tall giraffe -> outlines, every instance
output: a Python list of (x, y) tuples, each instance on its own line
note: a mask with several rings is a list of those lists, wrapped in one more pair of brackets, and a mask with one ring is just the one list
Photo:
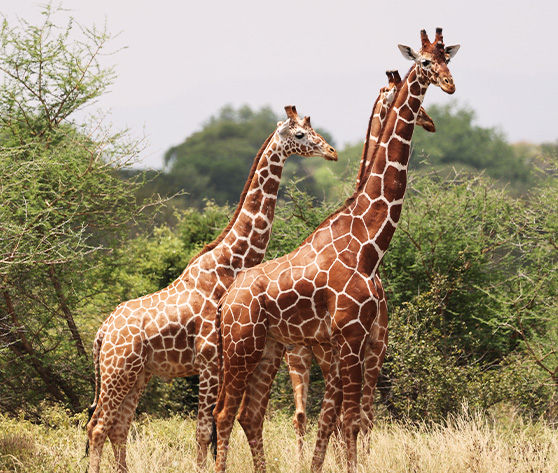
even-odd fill
[(212, 428), (212, 409), (216, 401), (218, 389), (217, 335), (215, 321), (217, 303), (240, 270), (262, 262), (269, 240), (281, 174), (285, 161), (289, 155), (320, 156), (328, 160), (337, 160), (337, 152), (311, 126), (309, 116), (299, 120), (295, 107), (286, 106), (288, 120), (278, 123), (277, 129), (265, 142), (255, 159), (240, 202), (230, 223), (217, 239), (203, 249), (173, 283), (158, 292), (120, 304), (100, 327), (94, 342), (94, 355), (97, 383), (93, 415), (88, 425), (88, 439), (91, 453), (90, 462), (91, 472), (98, 473), (103, 444), (108, 434), (111, 441), (119, 472), (127, 471), (125, 445), (130, 424), (140, 396), (152, 375), (168, 379), (199, 374), (199, 405), (196, 434), (199, 466), (205, 461)]
[[(303, 457), (304, 438), (307, 424), (306, 409), (312, 362), (312, 357), (315, 357), (326, 379), (331, 358), (331, 348), (324, 345), (308, 346), (289, 346), (285, 353), (285, 360), (288, 368), (293, 390), (295, 405), (295, 412), (293, 418), (293, 424), (297, 437), (298, 452), (299, 460)], [(379, 308), (379, 315), (374, 320), (370, 333), (369, 341), (366, 348), (365, 361), (363, 394), (361, 404), (361, 430), (365, 434), (372, 428), (374, 420), (373, 400), (378, 378), (386, 351), (388, 342), (388, 322), (387, 307), (382, 283), (378, 274), (375, 274), (375, 283), (380, 295)], [(402, 82), (398, 70), (390, 70), (385, 72), (388, 78), (388, 86), (380, 88), (379, 95), (374, 104), (368, 126), (357, 178), (357, 188), (365, 173), (367, 168), (371, 165), (376, 145), (389, 108), (395, 95), (396, 87)], [(435, 124), (422, 106), (417, 116), (416, 125), (421, 127), (430, 132), (435, 132)]]
[(248, 439), (257, 472), (265, 471), (262, 431), (265, 411), (269, 397), (269, 377), (274, 378), (287, 345), (331, 345), (332, 355), (318, 428), (318, 435), (312, 465), (313, 471), (321, 471), (328, 441), (343, 404), (343, 433), (346, 444), (348, 472), (356, 471), (358, 433), (360, 428), (360, 406), (363, 364), (371, 326), (379, 311), (378, 303), (381, 299), (374, 277), (399, 221), (406, 187), (410, 142), (418, 113), (428, 86), (434, 84), (450, 95), (456, 90), (447, 63), (460, 46), (443, 46), (442, 30), (437, 28), (435, 42), (430, 43), (425, 30), (421, 31), (422, 47), (418, 53), (406, 46), (399, 45), (401, 52), (415, 63), (397, 91), (387, 116), (372, 162), (354, 194), (343, 207), (329, 217), (294, 252), (241, 272), (220, 301), (220, 349), (224, 355), (218, 402), (214, 412), (218, 436), (217, 472), (225, 472), (228, 446), (235, 415), (240, 408), (238, 419)]

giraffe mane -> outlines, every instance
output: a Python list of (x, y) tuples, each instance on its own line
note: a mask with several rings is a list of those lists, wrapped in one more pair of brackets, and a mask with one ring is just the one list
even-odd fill
[(369, 166), (365, 170), (361, 179), (358, 186), (352, 196), (347, 199), (344, 206), (345, 208), (353, 202), (357, 194), (361, 191), (369, 176), (371, 172), (372, 168), (372, 164), (374, 160), (380, 144), (385, 133), (387, 122), (387, 117), (390, 113), (402, 88), (403, 84), (406, 82), (408, 77), (415, 68), (417, 66), (413, 65), (408, 71), (402, 80), (399, 81), (395, 86), (396, 90), (395, 95), (389, 107), (386, 115), (386, 119), (378, 137), (375, 148), (373, 153), (373, 157)]
[[(368, 125), (366, 135), (366, 139), (363, 148), (361, 156), (361, 162), (365, 159), (368, 154), (370, 145), (370, 133), (373, 120), (374, 112), (377, 104), (380, 99), (380, 94), (375, 101), (372, 109), (373, 113), (370, 117)], [(364, 169), (360, 169), (357, 176), (357, 180), (361, 183), (363, 179), (367, 169), (373, 163), (371, 159), (369, 166)], [(372, 159), (375, 153), (375, 149), (372, 153)]]
[(274, 136), (275, 132), (267, 138), (259, 150), (254, 160), (244, 187), (240, 196), (240, 200), (232, 217), (228, 224), (216, 238), (215, 240), (210, 243), (204, 245), (202, 249), (195, 256), (190, 259), (189, 265), (199, 258), (199, 257), (215, 248), (226, 236), (236, 221), (240, 213), (242, 208), (257, 168), (260, 159), (265, 149)]
[[(371, 172), (372, 166), (374, 161), (384, 134), (385, 132), (387, 121), (386, 121), (380, 132), (380, 134), (376, 143), (370, 163), (361, 177), (361, 179), (358, 186), (350, 197), (348, 197), (342, 205), (328, 216), (310, 235), (305, 239), (303, 243), (309, 242), (316, 232), (329, 224), (332, 219), (345, 210), (353, 203), (361, 192)], [(412, 66), (403, 79), (396, 86), (396, 93), (394, 98), (388, 109), (387, 115), (389, 115), (402, 88), (402, 86), (406, 81), (409, 75), (416, 66)], [(369, 143), (369, 137), (368, 135), (365, 143), (366, 153)], [(377, 98), (374, 107), (377, 104)], [(371, 126), (371, 120), (368, 125)], [(363, 148), (363, 154), (365, 151)]]
[[(416, 67), (413, 65), (406, 74), (402, 80), (399, 76), (399, 82), (395, 82), (395, 88), (396, 90), (395, 95), (388, 109), (386, 116), (386, 121), (383, 126), (378, 137), (369, 166), (365, 169), (358, 186), (352, 196), (348, 198), (343, 206), (343, 209), (352, 203), (356, 197), (357, 194), (361, 191), (371, 172), (372, 167), (375, 157), (384, 134), (387, 122), (387, 118), (396, 101), (397, 96), (400, 92), (404, 83), (405, 83), (412, 70)], [(395, 71), (398, 77), (400, 72)]]

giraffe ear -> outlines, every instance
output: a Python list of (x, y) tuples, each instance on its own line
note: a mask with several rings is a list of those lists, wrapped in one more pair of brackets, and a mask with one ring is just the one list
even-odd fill
[(281, 136), (285, 136), (289, 133), (290, 123), (290, 119), (285, 120), (287, 121), (281, 122), (283, 121), (278, 121), (277, 124), (277, 131)]
[(418, 53), (414, 51), (411, 47), (399, 44), (398, 47), (402, 53), (403, 57), (409, 60), (417, 62), (418, 61), (420, 57)]
[(450, 59), (454, 57), (458, 51), (460, 47), (460, 45), (453, 45), (445, 47), (445, 53), (448, 59)]
[(386, 99), (385, 101), (388, 106), (392, 103), (395, 96), (396, 90), (397, 92), (397, 87), (392, 87), (388, 92), (386, 95)]

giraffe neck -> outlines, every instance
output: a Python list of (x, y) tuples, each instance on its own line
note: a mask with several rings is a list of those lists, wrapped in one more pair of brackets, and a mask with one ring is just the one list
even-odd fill
[(270, 237), (280, 181), (285, 161), (289, 155), (283, 148), (279, 142), (278, 134), (276, 132), (264, 149), (241, 206), (236, 219), (221, 243), (223, 250), (219, 254), (218, 258), (229, 259), (236, 273), (246, 267), (250, 267), (260, 263), (264, 257)]
[(370, 117), (361, 159), (356, 182), (357, 189), (363, 180), (363, 179), (367, 169), (373, 161), (373, 157), (375, 153), (378, 140), (383, 124), (387, 115), (389, 98), (388, 99), (388, 94), (395, 92), (385, 87), (383, 87), (380, 92), (373, 107), (371, 116)]
[(370, 274), (375, 274), (398, 225), (407, 184), (407, 172), (411, 146), (411, 140), (417, 116), (429, 84), (419, 77), (414, 66), (398, 90), (386, 117), (384, 127), (378, 142), (371, 166), (365, 172), (364, 181), (352, 206), (352, 215), (362, 220), (368, 232), (368, 242), (365, 246), (366, 257), (362, 258), (367, 267), (363, 269)]
[(191, 264), (201, 256), (217, 247), (225, 238), (236, 221), (246, 198), (246, 195), (252, 183), (253, 177), (257, 169), (262, 155), (270, 142), (274, 137), (275, 133), (268, 137), (259, 150), (255, 157), (246, 182), (239, 199), (239, 202), (231, 219), (226, 227), (222, 231), (215, 240), (208, 244), (206, 244), (198, 254), (191, 258), (189, 264)]

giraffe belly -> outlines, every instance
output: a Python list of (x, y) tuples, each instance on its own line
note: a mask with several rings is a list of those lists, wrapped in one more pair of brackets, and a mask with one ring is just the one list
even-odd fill
[(329, 344), (331, 341), (331, 317), (327, 311), (322, 317), (296, 317), (273, 319), (269, 321), (269, 336), (285, 345), (306, 345)]
[(183, 349), (170, 348), (170, 350), (161, 350), (150, 354), (147, 365), (147, 370), (154, 375), (166, 380), (178, 377), (192, 376), (199, 373), (196, 366), (194, 352), (190, 346)]
[(187, 323), (177, 317), (170, 317), (156, 329), (151, 332), (146, 332), (146, 339), (148, 350), (146, 367), (151, 373), (164, 379), (171, 379), (175, 377), (182, 377), (197, 374), (197, 369), (195, 365), (195, 347), (193, 341), (192, 333), (195, 328), (193, 322)]

